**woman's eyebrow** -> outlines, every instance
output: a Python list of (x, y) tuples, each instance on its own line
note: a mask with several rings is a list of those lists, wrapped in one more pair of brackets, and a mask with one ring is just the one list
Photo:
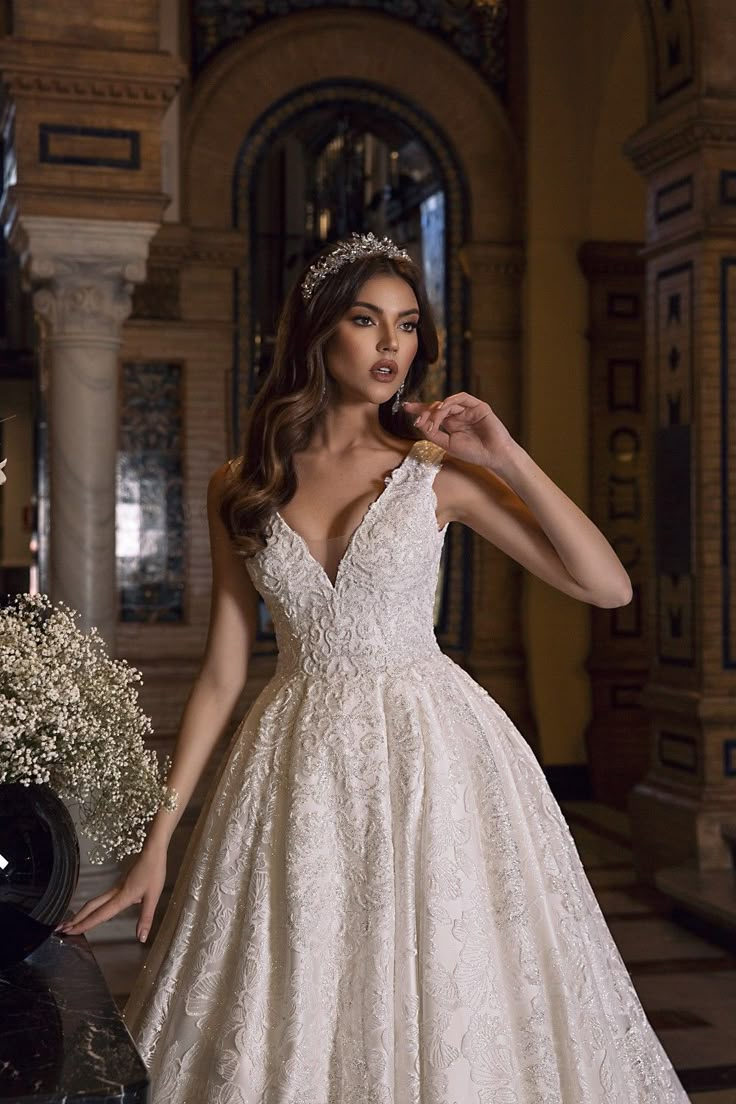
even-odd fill
[[(380, 315), (384, 313), (383, 309), (376, 305), (365, 301), (356, 301), (352, 306), (362, 306), (370, 308)], [(412, 314), (418, 314), (420, 313), (418, 308), (413, 308), (398, 313), (397, 317), (401, 317)]]

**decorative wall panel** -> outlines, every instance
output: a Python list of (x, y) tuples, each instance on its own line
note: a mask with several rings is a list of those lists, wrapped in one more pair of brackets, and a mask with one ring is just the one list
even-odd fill
[(733, 332), (736, 325), (736, 257), (724, 257), (721, 262), (720, 310), (721, 328), (721, 418), (721, 503), (722, 525), (722, 596), (723, 665), (727, 668), (736, 668), (736, 587), (733, 582), (734, 560), (736, 556), (736, 435), (730, 414), (736, 407), (736, 339)]
[(654, 210), (656, 223), (660, 224), (687, 212), (693, 209), (694, 197), (694, 188), (692, 174), (671, 182), (656, 191), (654, 201)]
[(648, 17), (647, 23), (654, 54), (654, 67), (653, 78), (655, 101), (660, 103), (692, 83), (694, 78), (694, 61), (692, 17), (688, 0), (649, 0), (642, 8)]
[(698, 768), (698, 749), (696, 737), (676, 732), (661, 730), (659, 734), (658, 745), (658, 754), (659, 760), (663, 765), (675, 770), (691, 774), (696, 773)]
[(655, 565), (658, 591), (657, 642), (658, 657), (661, 663), (689, 666), (693, 665), (695, 652), (695, 581), (692, 564), (692, 524), (691, 519), (692, 447), (691, 439), (693, 370), (693, 272), (690, 262), (658, 272), (656, 280), (655, 357), (656, 408), (655, 413)]
[(181, 364), (161, 362), (129, 362), (122, 365), (120, 434), (117, 471), (116, 532), (116, 556), (121, 622), (178, 622), (183, 620), (185, 575), (184, 555), (185, 537), (183, 479), (183, 370)]
[(116, 169), (139, 170), (141, 165), (140, 146), (140, 133), (135, 130), (41, 123), (39, 127), (39, 163), (45, 164), (112, 168)]
[(729, 207), (736, 205), (736, 171), (730, 170), (721, 170), (719, 180), (720, 203)]

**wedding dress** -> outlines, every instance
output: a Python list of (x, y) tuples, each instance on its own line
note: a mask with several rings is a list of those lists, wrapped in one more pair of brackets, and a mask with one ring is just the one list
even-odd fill
[(395, 470), (353, 534), (332, 582), (305, 542), (276, 512), (266, 547), (245, 565), (272, 616), (280, 651), (276, 671), (238, 728), (211, 800), (200, 817), (167, 912), (124, 1016), (150, 1070), (154, 1104), (687, 1104), (685, 1094), (643, 1011), (586, 877), (567, 825), (530, 748), (498, 704), (437, 646), (432, 609), (445, 529), (437, 528), (433, 483), (444, 453), (438, 446), (419, 440)]

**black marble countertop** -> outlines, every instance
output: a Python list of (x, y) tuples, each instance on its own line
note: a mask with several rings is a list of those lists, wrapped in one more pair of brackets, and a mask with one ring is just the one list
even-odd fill
[(148, 1075), (84, 936), (52, 936), (25, 960), (0, 972), (0, 1102), (44, 1104), (148, 1104)]

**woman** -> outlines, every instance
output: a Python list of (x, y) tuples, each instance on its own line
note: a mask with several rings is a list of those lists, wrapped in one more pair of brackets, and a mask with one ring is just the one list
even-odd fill
[(212, 476), (208, 501), (213, 567), (211, 623), (203, 665), (185, 710), (168, 782), (180, 797), (178, 813), (158, 812), (138, 861), (118, 887), (88, 903), (65, 929), (81, 933), (139, 901), (138, 937), (145, 941), (164, 881), (167, 843), (243, 687), (255, 631), (258, 592), (270, 608), (280, 649), (276, 672), (236, 732), (216, 787), (198, 822), (166, 916), (125, 1012), (151, 1074), (154, 1104), (684, 1104), (687, 1099), (643, 1012), (587, 881), (566, 824), (528, 745), (490, 695), (439, 650), (433, 631), (433, 604), (442, 543), (450, 520), (465, 524), (565, 594), (603, 607), (623, 605), (632, 597), (628, 576), (604, 537), (517, 445), (488, 404), (463, 392), (433, 403), (399, 400), (418, 391), (438, 340), (418, 268), (390, 240), (355, 235), (324, 254), (294, 287), (282, 315), (274, 365), (250, 412), (244, 455)]

